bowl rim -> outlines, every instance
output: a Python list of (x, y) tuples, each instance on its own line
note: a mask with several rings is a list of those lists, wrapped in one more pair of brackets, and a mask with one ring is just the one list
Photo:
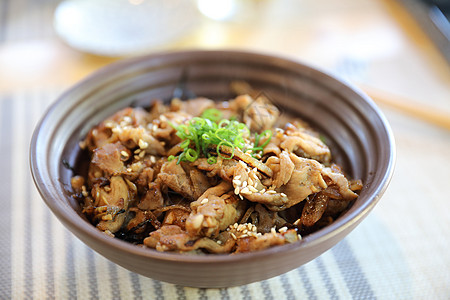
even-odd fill
[[(79, 231), (87, 235), (88, 239), (96, 240), (113, 249), (128, 253), (144, 258), (165, 261), (189, 263), (222, 263), (241, 262), (250, 259), (261, 259), (279, 253), (289, 252), (317, 245), (322, 243), (364, 219), (377, 203), (387, 188), (392, 178), (395, 166), (396, 154), (394, 135), (390, 126), (385, 116), (372, 99), (351, 83), (335, 74), (330, 73), (315, 66), (276, 54), (271, 54), (259, 52), (228, 49), (226, 50), (196, 50), (168, 51), (150, 54), (121, 60), (101, 68), (77, 83), (64, 92), (52, 103), (36, 126), (31, 139), (29, 155), (30, 165), (33, 180), (42, 198), (55, 215), (69, 228), (78, 228), (72, 232), (82, 240), (85, 239), (77, 235)], [(184, 55), (234, 55), (248, 57), (256, 57), (264, 60), (271, 60), (278, 65), (290, 64), (290, 68), (297, 67), (306, 68), (312, 72), (319, 73), (350, 91), (371, 107), (376, 114), (388, 139), (388, 159), (385, 172), (382, 177), (372, 196), (359, 207), (352, 211), (348, 211), (342, 215), (331, 224), (317, 231), (306, 236), (299, 242), (272, 247), (254, 252), (234, 254), (219, 254), (189, 255), (177, 253), (160, 252), (154, 249), (141, 247), (106, 235), (87, 222), (79, 222), (83, 219), (73, 208), (63, 201), (49, 201), (53, 196), (48, 187), (43, 181), (42, 171), (37, 167), (43, 163), (37, 160), (36, 152), (37, 144), (42, 137), (40, 131), (58, 105), (62, 105), (68, 96), (99, 78), (118, 71), (127, 66), (133, 65), (143, 61), (165, 59)]]

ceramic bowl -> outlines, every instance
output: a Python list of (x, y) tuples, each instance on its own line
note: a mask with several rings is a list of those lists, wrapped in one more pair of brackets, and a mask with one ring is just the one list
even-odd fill
[[(38, 125), (32, 138), (30, 152), (31, 170), (36, 185), (45, 203), (63, 224), (84, 243), (111, 261), (129, 270), (155, 279), (185, 286), (206, 287), (227, 287), (245, 284), (273, 277), (298, 267), (317, 257), (340, 241), (364, 219), (377, 203), (387, 187), (392, 175), (395, 157), (393, 135), (384, 116), (371, 99), (359, 90), (331, 75), (301, 63), (264, 54), (234, 51), (186, 51), (156, 54), (125, 60), (106, 67), (76, 85), (66, 92), (51, 106)], [(231, 255), (188, 255), (158, 252), (106, 236), (82, 217), (78, 203), (71, 198), (70, 179), (74, 174), (66, 165), (74, 165), (80, 152), (78, 145), (90, 128), (120, 109), (132, 105), (148, 105), (152, 99), (169, 100), (175, 93), (184, 92), (219, 100), (233, 98), (229, 83), (236, 80), (243, 80), (273, 100), (282, 112), (293, 114), (304, 119), (327, 137), (336, 161), (354, 178), (362, 179), (364, 186), (358, 199), (352, 204), (351, 208), (330, 225), (303, 238), (300, 242), (279, 246), (256, 252)]]

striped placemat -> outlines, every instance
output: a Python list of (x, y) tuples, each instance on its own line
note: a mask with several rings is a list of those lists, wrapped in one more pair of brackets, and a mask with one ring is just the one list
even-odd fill
[[(1, 95), (0, 100), (0, 138), (1, 144), (0, 179), (0, 299), (353, 299), (448, 299), (450, 288), (450, 259), (448, 254), (450, 221), (435, 211), (426, 212), (426, 208), (422, 214), (434, 213), (440, 220), (439, 227), (432, 237), (440, 240), (433, 245), (426, 245), (432, 239), (425, 237), (421, 240), (410, 241), (430, 229), (421, 229), (420, 216), (417, 220), (419, 226), (403, 229), (402, 224), (410, 224), (414, 222), (397, 220), (389, 221), (392, 208), (401, 209), (394, 193), (389, 193), (363, 223), (338, 245), (304, 266), (277, 277), (243, 286), (220, 289), (202, 289), (179, 286), (147, 278), (129, 271), (105, 259), (86, 246), (61, 225), (45, 205), (34, 186), (29, 169), (28, 155), (30, 138), (35, 125), (46, 109), (59, 93), (58, 89), (47, 90), (37, 90)], [(402, 218), (416, 218), (412, 215), (402, 214)], [(389, 205), (390, 200), (398, 203)], [(446, 234), (439, 239), (438, 234)]]

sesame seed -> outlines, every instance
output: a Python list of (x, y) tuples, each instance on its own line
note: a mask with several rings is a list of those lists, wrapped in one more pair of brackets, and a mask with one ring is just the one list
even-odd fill
[(126, 151), (123, 150), (120, 152), (121, 154), (122, 155), (125, 157), (129, 157), (129, 155)]
[(144, 141), (141, 139), (139, 139), (138, 144), (141, 149), (146, 149), (148, 147), (148, 143)]
[(248, 178), (248, 185), (253, 186), (254, 184), (253, 180), (250, 178)]
[(153, 131), (157, 131), (158, 127), (156, 124), (153, 124), (152, 129)]
[(222, 241), (218, 240), (216, 243), (220, 245), (222, 244)]
[(166, 116), (162, 115), (160, 115), (159, 118), (162, 122), (163, 120), (163, 122), (168, 120)]
[(139, 154), (139, 157), (142, 158), (145, 156), (146, 152), (145, 151), (141, 151)]
[(251, 186), (246, 187), (252, 192), (257, 193), (258, 191), (256, 188), (250, 185)]
[(299, 234), (297, 234), (298, 240), (302, 240), (302, 236)]
[(240, 195), (238, 195), (241, 200), (243, 200), (243, 196), (239, 194)]
[(237, 239), (236, 235), (233, 233), (231, 233), (232, 238), (235, 240)]
[(247, 166), (243, 161), (239, 161), (239, 164), (243, 166), (245, 169)]
[(273, 234), (277, 234), (276, 233), (275, 227), (272, 227), (271, 229), (271, 233)]
[(132, 172), (132, 169), (131, 168), (127, 168), (127, 172)]
[(123, 119), (125, 122), (129, 123), (133, 122), (132, 121), (131, 117), (127, 116), (126, 115)]
[(134, 151), (135, 154), (139, 154), (141, 151), (141, 149), (138, 149)]
[(235, 180), (239, 180), (241, 177), (241, 175), (238, 175), (234, 177)]
[(245, 238), (249, 236), (247, 234), (243, 234), (239, 237), (241, 238)]
[(201, 202), (201, 204), (205, 204), (208, 203), (209, 199), (208, 198), (204, 198)]
[(115, 127), (111, 129), (113, 133), (115, 133), (120, 134), (122, 131), (123, 130), (119, 127)]
[(105, 127), (110, 128), (114, 127), (115, 126), (114, 122), (110, 121), (106, 121), (108, 122), (105, 122)]
[(156, 163), (156, 159), (155, 156), (150, 156), (150, 159), (151, 163)]
[(200, 228), (202, 223), (203, 223), (204, 217), (202, 214), (197, 214), (199, 215), (194, 216), (192, 223), (193, 223), (193, 227), (196, 228)]
[(237, 186), (241, 186), (242, 184), (242, 182), (240, 180), (236, 179), (234, 179), (233, 182), (233, 184)]
[(285, 227), (280, 228), (278, 231), (282, 233), (286, 232), (288, 229), (288, 228), (284, 226)]
[(239, 193), (244, 194), (251, 194), (251, 192), (248, 187), (245, 187), (239, 191), (241, 192)]
[(253, 169), (253, 172), (257, 173), (258, 171), (258, 170), (255, 166)]
[(292, 224), (296, 226), (299, 225), (299, 224), (301, 220), (300, 218), (298, 219)]
[(263, 193), (267, 192), (266, 191), (266, 189), (264, 188), (258, 192)]
[(288, 196), (284, 193), (281, 193), (282, 198), (283, 197), (287, 197)]
[(242, 231), (245, 235), (246, 233), (247, 235), (248, 231), (247, 229), (243, 229)]
[(271, 194), (276, 194), (276, 191), (274, 190), (267, 190), (266, 193)]
[(245, 180), (242, 184), (242, 187), (246, 188), (245, 187), (247, 186), (248, 182), (246, 181)]
[(235, 194), (238, 195), (240, 190), (239, 191), (239, 187), (237, 186), (234, 191)]
[(247, 223), (247, 228), (248, 230), (252, 230), (252, 224), (251, 223)]
[(137, 155), (134, 155), (135, 160), (139, 160), (141, 158)]
[(239, 224), (238, 223), (234, 223), (233, 226), (233, 228), (237, 229)]

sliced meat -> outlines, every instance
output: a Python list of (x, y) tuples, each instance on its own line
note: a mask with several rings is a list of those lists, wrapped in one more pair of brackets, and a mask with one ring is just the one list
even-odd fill
[(160, 183), (167, 186), (174, 191), (192, 200), (196, 200), (211, 186), (207, 176), (194, 167), (187, 163), (182, 162), (178, 165), (176, 159), (169, 162), (166, 162), (162, 165), (160, 173), (158, 175), (158, 179), (162, 182)]
[(232, 159), (229, 160), (218, 157), (216, 164), (209, 164), (206, 158), (200, 158), (193, 162), (192, 165), (197, 167), (199, 170), (206, 171), (208, 177), (218, 176), (222, 179), (231, 182), (234, 172), (235, 167), (238, 163), (236, 160)]
[(327, 167), (328, 168), (323, 168), (322, 173), (323, 176), (331, 181), (330, 186), (336, 186), (337, 190), (342, 198), (342, 199), (347, 200), (352, 200), (357, 199), (358, 195), (350, 189), (350, 185), (348, 180), (347, 179), (344, 174), (336, 172), (331, 168)]
[(234, 159), (239, 160), (243, 162), (252, 168), (256, 168), (261, 172), (267, 176), (272, 178), (272, 170), (259, 160), (246, 153), (243, 152), (238, 148), (231, 149), (233, 148), (226, 146), (222, 146), (221, 145), (220, 150), (221, 153), (231, 157), (232, 153)]
[(323, 166), (315, 160), (303, 158), (291, 153), (290, 157), (295, 166), (295, 168), (289, 181), (287, 184), (277, 189), (278, 192), (286, 194), (289, 200), (284, 206), (283, 209), (288, 208), (306, 199), (310, 195), (318, 192), (327, 187), (327, 185), (323, 178), (321, 173)]
[(135, 128), (133, 127), (127, 126), (122, 128), (117, 129), (115, 132), (117, 139), (129, 148), (133, 148), (138, 147), (146, 151), (146, 153), (153, 155), (165, 155), (165, 150), (163, 144), (152, 136), (147, 129), (143, 127), (139, 127)]
[(215, 102), (212, 100), (205, 98), (199, 97), (201, 98), (192, 99), (188, 101), (183, 101), (179, 99), (175, 99), (171, 101), (170, 109), (173, 111), (181, 111), (195, 117), (201, 115), (206, 109), (215, 107)]
[(272, 232), (270, 233), (266, 233), (257, 238), (253, 237), (239, 238), (236, 243), (236, 249), (235, 253), (240, 253), (256, 251), (262, 250), (271, 247), (288, 243), (291, 243), (299, 240), (298, 236), (295, 230), (291, 229), (283, 233), (276, 233)]
[(172, 209), (166, 213), (166, 214), (163, 221), (163, 225), (175, 225), (179, 226), (182, 230), (186, 230), (186, 226), (185, 226), (187, 218), (188, 218), (190, 213), (188, 209), (184, 209), (174, 208), (176, 209)]
[(161, 181), (157, 180), (156, 181), (148, 183), (148, 188), (143, 196), (137, 204), (137, 207), (142, 210), (147, 210), (145, 211), (154, 210), (163, 207), (164, 203), (164, 199), (161, 190), (160, 182)]
[(295, 164), (291, 161), (289, 153), (283, 150), (278, 156), (272, 156), (267, 159), (266, 164), (273, 172), (273, 179), (271, 184), (273, 189), (278, 188), (288, 183), (290, 179), (295, 168)]
[(297, 128), (291, 124), (287, 125), (285, 130), (285, 134), (280, 145), (280, 148), (289, 152), (293, 152), (302, 157), (315, 159), (323, 163), (329, 163), (331, 160), (331, 154), (330, 150), (326, 144), (322, 142), (319, 138), (306, 130), (302, 128)]
[(176, 225), (163, 225), (161, 228), (150, 233), (149, 237), (144, 239), (144, 245), (148, 247), (156, 249), (158, 251), (166, 251), (187, 252), (199, 249), (203, 249), (211, 253), (230, 253), (235, 244), (235, 242), (228, 232), (222, 232), (215, 240), (205, 237), (197, 239), (198, 238), (189, 236), (183, 229)]
[(135, 184), (125, 180), (120, 176), (113, 176), (110, 180), (110, 184), (103, 186), (100, 184), (95, 184), (92, 188), (91, 193), (94, 200), (94, 205), (96, 208), (96, 212), (94, 219), (99, 221), (97, 225), (97, 228), (103, 231), (107, 231), (114, 233), (120, 229), (124, 222), (126, 216), (126, 212), (130, 203), (133, 199), (135, 195), (135, 187), (130, 187)]
[(162, 165), (160, 173), (158, 174), (158, 178), (162, 184), (168, 187), (174, 191), (192, 200), (196, 199), (192, 185), (192, 183), (189, 177), (184, 170), (181, 164), (177, 164), (176, 160), (169, 161), (171, 162), (166, 162)]
[(172, 126), (174, 125), (176, 126), (180, 124), (185, 123), (193, 117), (185, 112), (177, 111), (179, 112), (167, 112), (158, 116), (158, 118), (154, 119), (152, 123), (147, 126), (151, 131), (153, 137), (160, 141), (164, 141), (167, 145), (172, 146), (182, 141), (176, 134), (177, 130)]
[(279, 216), (277, 212), (270, 211), (266, 209), (263, 205), (259, 204), (258, 203), (255, 207), (255, 211), (257, 215), (257, 232), (262, 233), (269, 233), (273, 227), (280, 228), (282, 227), (288, 222)]
[(188, 175), (191, 182), (192, 190), (194, 199), (198, 199), (205, 191), (211, 187), (210, 181), (209, 180), (207, 176), (202, 172), (188, 163), (181, 163), (181, 164), (183, 168)]
[(220, 231), (225, 230), (228, 226), (237, 222), (242, 216), (245, 211), (245, 202), (239, 200), (235, 195), (229, 193), (221, 196), (213, 195), (212, 194), (207, 198), (204, 197), (200, 200), (191, 203), (191, 207), (192, 211), (186, 222), (186, 231), (192, 236), (197, 236), (199, 235), (209, 237), (214, 237), (218, 235)]
[(159, 118), (159, 116), (167, 112), (168, 111), (168, 107), (160, 100), (159, 99), (155, 99), (150, 106), (148, 116), (149, 122), (150, 122)]
[(134, 234), (139, 234), (144, 232), (147, 228), (146, 224), (151, 223), (155, 229), (159, 229), (161, 225), (157, 218), (151, 211), (141, 210), (139, 208), (135, 207), (131, 207), (129, 210), (134, 217), (131, 218), (128, 222), (126, 226), (126, 231), (133, 231)]
[[(280, 211), (286, 209), (290, 200), (286, 194), (277, 192), (273, 190), (267, 190), (263, 193), (258, 192), (245, 195), (245, 198), (250, 201), (260, 203), (266, 205), (270, 210), (275, 211)], [(274, 191), (271, 194), (270, 191)]]
[[(91, 162), (93, 169), (94, 170), (103, 172), (102, 176), (111, 176), (115, 174), (119, 174), (125, 171), (124, 160), (128, 160), (130, 153), (127, 148), (123, 146), (120, 142), (112, 144), (106, 144), (101, 147), (94, 150), (93, 155)], [(94, 177), (100, 177), (99, 175)]]
[(158, 251), (172, 251), (187, 250), (186, 243), (187, 245), (191, 244), (193, 245), (196, 239), (190, 236), (183, 230), (179, 226), (175, 225), (165, 225), (157, 230), (150, 233), (149, 237), (145, 238), (143, 242), (145, 246), (156, 249)]
[(242, 95), (235, 98), (235, 100), (230, 101), (230, 106), (234, 108), (238, 113), (240, 115), (242, 115), (242, 122), (246, 124), (252, 132), (261, 132), (267, 129), (271, 129), (275, 123), (279, 115), (279, 111), (267, 98), (262, 95), (258, 95), (256, 99), (254, 99), (248, 95)]
[(327, 208), (329, 198), (324, 192), (320, 192), (307, 198), (305, 205), (302, 211), (301, 220), (302, 224), (306, 226), (313, 226), (316, 222), (320, 220)]

